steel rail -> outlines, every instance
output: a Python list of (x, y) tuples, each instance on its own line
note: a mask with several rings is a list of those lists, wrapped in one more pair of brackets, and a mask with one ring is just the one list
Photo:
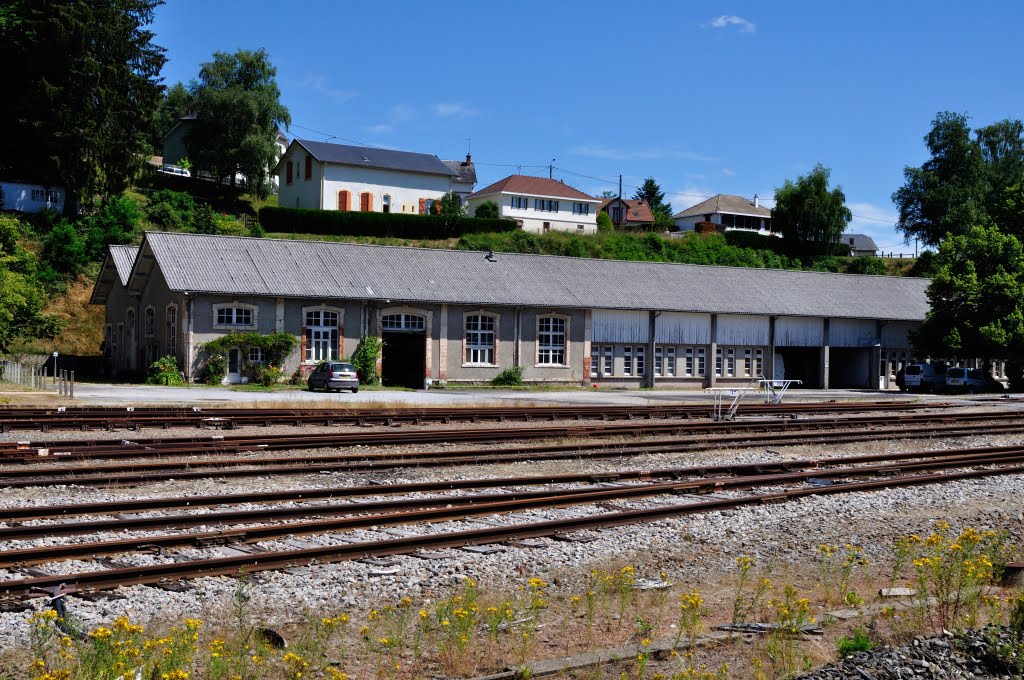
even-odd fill
[(847, 427), (870, 427), (882, 424), (923, 425), (942, 423), (986, 422), (1009, 419), (1024, 420), (1024, 412), (1013, 410), (987, 412), (923, 414), (897, 416), (871, 416), (714, 422), (626, 423), (545, 427), (422, 430), (382, 433), (376, 432), (186, 437), (137, 439), (22, 442), (0, 443), (0, 459), (53, 457), (74, 458), (131, 457), (143, 453), (150, 456), (165, 455), (201, 455), (204, 451), (221, 452), (232, 448), (272, 450), (304, 448), (308, 449), (347, 446), (411, 445), (444, 442), (487, 442), (544, 438), (605, 437), (654, 433), (729, 434), (740, 432), (769, 432)]
[[(647, 418), (709, 418), (713, 412), (710, 403), (638, 406), (588, 406), (468, 407), (371, 410), (307, 408), (303, 409), (217, 408), (212, 409), (151, 407), (108, 408), (94, 407), (56, 409), (52, 408), (0, 408), (0, 433), (16, 430), (86, 429), (110, 429), (116, 426), (131, 429), (149, 427), (198, 426), (216, 421), (223, 426), (289, 424), (362, 425), (370, 424), (478, 422), (483, 421), (593, 419), (609, 420)], [(950, 405), (918, 402), (875, 402), (810, 402), (783, 404), (749, 404), (743, 407), (743, 413), (756, 415), (887, 410), (901, 411), (937, 408)]]
[[(994, 453), (985, 451), (947, 458), (856, 467), (845, 467), (726, 477), (708, 477), (692, 480), (644, 484), (612, 488), (594, 487), (437, 497), (267, 509), (220, 511), (198, 515), (186, 514), (0, 527), (0, 541), (27, 540), (45, 537), (89, 535), (97, 533), (276, 522), (314, 516), (325, 517), (345, 515), (346, 519), (279, 524), (268, 527), (254, 527), (112, 541), (105, 541), (5, 551), (0, 551), (0, 568), (21, 562), (76, 558), (90, 555), (187, 545), (201, 545), (209, 541), (255, 541), (295, 534), (309, 534), (385, 525), (436, 521), (474, 515), (513, 511), (518, 509), (584, 504), (682, 492), (699, 493), (805, 481), (810, 478), (823, 479), (857, 477), (897, 472), (902, 473), (970, 466), (1002, 464), (1024, 461), (1024, 447), (1014, 451)], [(407, 513), (407, 508), (428, 509)]]
[[(919, 459), (940, 459), (977, 454), (998, 455), (1024, 450), (1024, 446), (1009, 446), (947, 449), (905, 452), (860, 454), (829, 458), (799, 459), (750, 463), (732, 463), (651, 469), (610, 471), (417, 482), (379, 484), (196, 496), (181, 496), (45, 506), (29, 506), (0, 508), (0, 522), (8, 523), (29, 520), (52, 520), (85, 515), (103, 515), (228, 505), (347, 499), (369, 496), (384, 496), (505, 487), (584, 483), (638, 481), (717, 475), (751, 475), (787, 472), (808, 468), (821, 469), (833, 466)], [(650, 453), (645, 446), (633, 445), (616, 453)], [(878, 438), (890, 439), (888, 433), (878, 433)]]
[(131, 585), (158, 584), (168, 581), (211, 576), (236, 576), (240, 574), (356, 559), (406, 554), (426, 549), (439, 549), (554, 536), (562, 533), (614, 527), (673, 518), (696, 513), (728, 509), (757, 504), (780, 502), (796, 498), (922, 485), (992, 476), (1024, 473), (1024, 465), (856, 482), (796, 489), (771, 493), (638, 510), (630, 510), (523, 524), (337, 545), (282, 551), (271, 551), (225, 557), (85, 572), (39, 576), (0, 582), (0, 598), (19, 599), (42, 596), (41, 590), (63, 586), (67, 593), (106, 590)]
[[(111, 486), (156, 481), (300, 474), (384, 471), (399, 468), (433, 467), (583, 458), (594, 459), (665, 453), (672, 454), (726, 448), (747, 448), (769, 444), (777, 446), (822, 443), (858, 442), (899, 438), (908, 439), (977, 434), (976, 429), (959, 427), (925, 432), (890, 431), (871, 433), (830, 433), (818, 436), (814, 433), (753, 437), (670, 443), (666, 445), (626, 444), (591, 449), (580, 445), (544, 449), (443, 451), (405, 454), (345, 454), (283, 457), (277, 458), (228, 458), (179, 461), (136, 462), (118, 465), (56, 466), (45, 467), (40, 465), (0, 470), (0, 486), (15, 488), (61, 484), (85, 486)], [(985, 433), (1020, 433), (1024, 427), (1021, 422), (1001, 427), (988, 425)]]

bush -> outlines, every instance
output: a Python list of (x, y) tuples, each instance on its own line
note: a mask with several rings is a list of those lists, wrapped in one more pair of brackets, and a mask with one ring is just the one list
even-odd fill
[(850, 273), (872, 275), (884, 275), (888, 272), (885, 263), (879, 258), (871, 256), (863, 256), (852, 259), (847, 266), (847, 272)]
[(86, 228), (87, 254), (91, 260), (101, 260), (105, 255), (109, 246), (113, 244), (127, 244), (133, 242), (142, 212), (137, 203), (124, 195), (109, 198), (97, 213), (82, 220)]
[(73, 277), (77, 275), (85, 261), (86, 251), (86, 243), (72, 223), (61, 220), (47, 235), (44, 241), (44, 251), (47, 263), (56, 271)]
[(160, 358), (153, 362), (149, 368), (146, 383), (153, 385), (173, 385), (177, 386), (184, 385), (184, 382), (179, 371), (176, 359), (172, 356), (168, 355)]
[(464, 217), (454, 221), (443, 215), (415, 215), (411, 214), (297, 209), (266, 206), (259, 210), (260, 222), (266, 231), (331, 235), (388, 237), (414, 239), (442, 239), (473, 233), (514, 231), (518, 228), (514, 221), (503, 219), (487, 219)]
[(598, 214), (596, 222), (598, 231), (601, 232), (609, 232), (614, 231), (614, 224), (607, 212), (602, 210)]
[(272, 364), (255, 364), (253, 371), (253, 382), (268, 387), (273, 385), (280, 381), (282, 374), (282, 370), (278, 367)]
[(907, 271), (906, 275), (914, 277), (932, 277), (936, 272), (935, 252), (930, 250), (924, 250), (920, 254), (912, 267)]
[(221, 354), (213, 354), (208, 358), (201, 371), (200, 375), (203, 382), (213, 385), (221, 384), (227, 373), (227, 359), (225, 355)]
[(855, 630), (852, 638), (845, 636), (841, 637), (837, 642), (837, 649), (838, 653), (842, 658), (857, 652), (863, 652), (870, 651), (874, 646), (874, 644), (862, 627), (858, 626)]
[(217, 235), (220, 231), (216, 219), (216, 215), (213, 209), (209, 204), (201, 203), (196, 208), (193, 214), (191, 223), (192, 229), (195, 233)]
[(351, 357), (350, 361), (356, 369), (361, 384), (375, 385), (380, 383), (380, 376), (377, 370), (377, 362), (381, 355), (383, 347), (383, 341), (375, 336), (364, 336), (360, 341), (359, 345)]
[(481, 204), (475, 209), (474, 214), (475, 218), (488, 219), (496, 219), (500, 216), (499, 206), (494, 200), (488, 200)]
[(521, 366), (514, 366), (501, 372), (492, 379), (491, 384), (497, 386), (519, 386), (523, 385), (523, 370)]
[(196, 203), (190, 194), (161, 188), (150, 195), (150, 202), (146, 208), (147, 219), (153, 224), (163, 229), (177, 231), (182, 230), (192, 223)]
[(834, 273), (839, 271), (839, 261), (834, 257), (829, 255), (816, 257), (812, 260), (808, 268), (813, 271), (828, 272), (832, 272)]

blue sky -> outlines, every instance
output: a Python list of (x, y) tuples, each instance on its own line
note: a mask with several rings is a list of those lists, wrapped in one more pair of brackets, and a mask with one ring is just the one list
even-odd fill
[(1024, 2), (881, 2), (656, 2), (631, 5), (619, 2), (295, 2), (171, 0), (157, 10), (155, 42), (167, 49), (166, 84), (189, 81), (214, 52), (265, 47), (277, 69), (283, 102), (292, 113), (290, 136), (403, 149), (459, 160), (471, 145), (480, 187), (517, 172), (546, 176), (553, 158), (554, 177), (594, 195), (616, 188), (621, 173), (626, 196), (648, 176), (656, 178), (676, 212), (719, 192), (770, 199), (775, 188), (823, 163), (844, 191), (855, 218), (849, 230), (872, 235), (883, 249), (913, 253), (893, 227), (896, 213), (889, 196), (902, 184), (902, 167), (927, 160), (923, 139), (937, 111), (968, 112), (975, 127), (1023, 115), (1019, 51)]

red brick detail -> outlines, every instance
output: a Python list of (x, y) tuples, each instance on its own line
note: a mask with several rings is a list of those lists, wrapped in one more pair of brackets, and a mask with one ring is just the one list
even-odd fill
[(583, 382), (586, 386), (586, 384), (590, 384), (591, 380), (591, 356), (585, 356), (583, 363), (583, 374), (584, 378)]

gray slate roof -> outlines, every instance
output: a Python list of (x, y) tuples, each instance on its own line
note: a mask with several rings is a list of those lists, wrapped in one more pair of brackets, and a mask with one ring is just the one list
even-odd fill
[(863, 251), (868, 250), (873, 251), (877, 251), (878, 247), (870, 236), (864, 234), (844, 233), (841, 238), (841, 242), (850, 246), (852, 250), (859, 251)]
[(137, 254), (139, 250), (139, 246), (123, 245), (110, 245), (110, 254), (117, 271), (122, 286), (126, 286), (130, 277), (131, 271)]
[(717, 213), (734, 214), (762, 217), (771, 217), (771, 210), (760, 205), (755, 207), (752, 201), (740, 196), (719, 194), (698, 204), (673, 215), (673, 219)]
[(673, 311), (837, 317), (920, 321), (927, 314), (926, 279), (622, 261), (500, 253), (490, 262), (478, 251), (439, 250), (344, 243), (148, 232), (142, 246), (151, 250), (171, 290), (279, 297), (568, 308), (643, 309)]
[(298, 143), (310, 152), (313, 157), (320, 161), (360, 167), (367, 167), (448, 176), (457, 175), (435, 155), (387, 149), (343, 145), (330, 143), (296, 139), (293, 143)]

